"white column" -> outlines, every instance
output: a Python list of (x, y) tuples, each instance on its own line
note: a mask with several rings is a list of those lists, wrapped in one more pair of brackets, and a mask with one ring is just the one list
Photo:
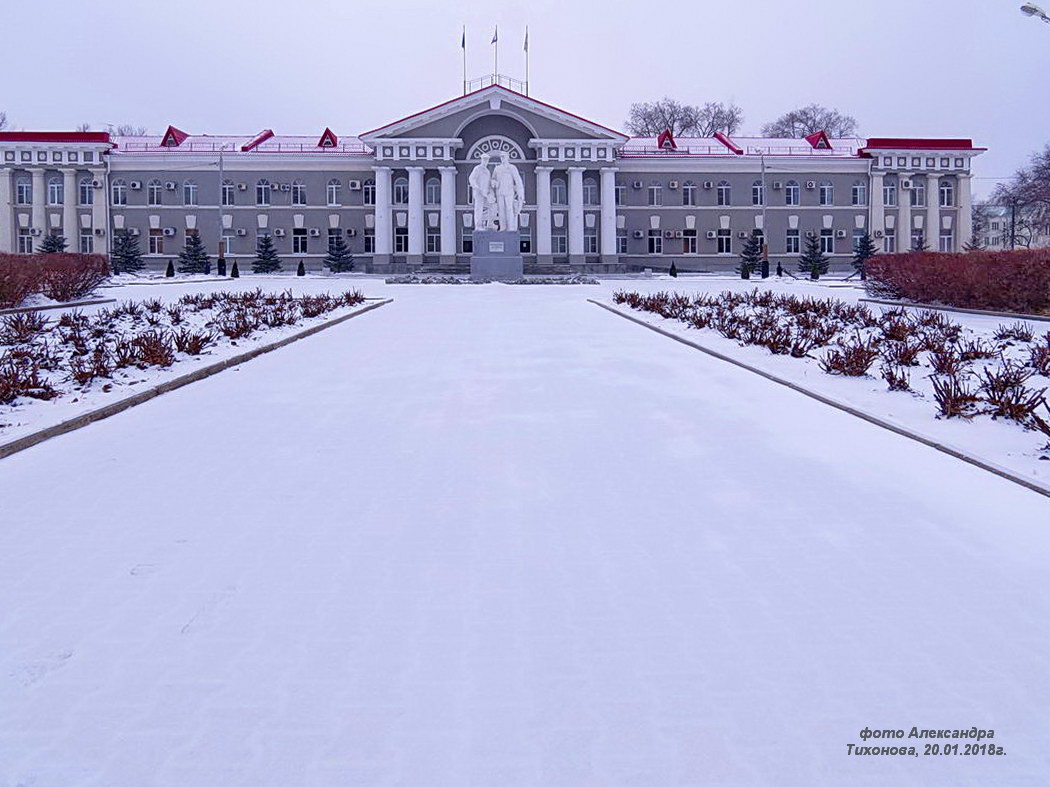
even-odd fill
[(927, 215), (925, 223), (925, 230), (928, 246), (933, 251), (938, 251), (940, 240), (940, 204), (939, 185), (940, 175), (930, 174), (927, 177)]
[(441, 246), (440, 253), (442, 257), (454, 257), (457, 249), (456, 237), (457, 233), (456, 218), (456, 177), (457, 171), (454, 166), (439, 167), (441, 182), (440, 205), (440, 242)]
[(93, 231), (100, 229), (104, 230), (104, 236), (95, 236), (95, 253), (103, 253), (112, 248), (112, 242), (108, 206), (110, 191), (106, 170), (94, 170), (89, 174), (93, 180), (97, 180), (103, 184), (103, 189), (93, 189), (92, 218), (92, 225)]
[(423, 204), (423, 177), (424, 171), (422, 167), (408, 167), (409, 185), (408, 220), (408, 255), (421, 257), (424, 249)]
[(79, 252), (79, 229), (77, 219), (77, 206), (79, 195), (76, 170), (65, 170), (63, 174), (64, 183), (63, 190), (62, 234), (67, 242), (67, 251)]
[(375, 221), (374, 225), (375, 237), (375, 254), (389, 256), (392, 252), (391, 175), (391, 167), (378, 166), (374, 168), (376, 185), (375, 206)]
[(873, 172), (871, 177), (870, 212), (870, 224), (869, 231), (880, 250), (882, 246), (881, 242), (876, 239), (876, 232), (885, 232), (885, 210), (883, 190), (884, 186), (884, 174), (880, 172), (876, 173)]
[(962, 251), (971, 240), (973, 233), (972, 198), (971, 189), (971, 175), (959, 175), (958, 180), (958, 203), (959, 209), (955, 242), (957, 251)]
[[(912, 247), (911, 235), (913, 230), (912, 213), (912, 191), (899, 186), (898, 191), (899, 208), (897, 225), (898, 239), (898, 251), (909, 251)], [(903, 180), (910, 180), (911, 176), (905, 173), (898, 173), (899, 184), (903, 184)]]
[[(31, 225), (43, 234), (47, 233), (45, 205), (46, 195), (45, 173), (43, 169), (31, 169), (32, 181), (32, 202)], [(34, 247), (38, 244), (34, 243)]]
[(537, 166), (535, 170), (536, 176), (536, 247), (538, 257), (549, 257), (551, 253), (551, 167)]
[(13, 172), (9, 170), (0, 170), (0, 253), (14, 252), (13, 233), (14, 221), (12, 185)]
[(583, 199), (583, 175), (584, 169), (580, 167), (571, 167), (568, 171), (569, 175), (568, 194), (569, 209), (568, 218), (569, 228), (568, 249), (571, 262), (575, 258), (580, 261), (583, 256), (583, 240), (584, 222)]
[(600, 197), (601, 201), (600, 253), (605, 258), (616, 256), (616, 219), (615, 186), (616, 168), (608, 167), (601, 169)]

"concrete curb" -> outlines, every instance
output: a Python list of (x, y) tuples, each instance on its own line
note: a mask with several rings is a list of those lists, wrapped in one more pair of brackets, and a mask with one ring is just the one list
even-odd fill
[(210, 284), (235, 280), (231, 277), (220, 277), (216, 276), (208, 279), (181, 280), (176, 277), (170, 279), (166, 278), (158, 280), (144, 280), (140, 281), (134, 280), (114, 280), (115, 277), (111, 277), (106, 284), (100, 285), (101, 288), (118, 288), (128, 286), (157, 286), (177, 284), (185, 285), (200, 284)]
[(910, 430), (898, 424), (877, 417), (839, 401), (823, 395), (783, 378), (696, 343), (690, 340), (594, 299), (587, 299), (592, 303), (614, 314), (718, 359), (739, 367), (839, 410), (968, 463), (1044, 496), (1050, 498), (1050, 487), (1024, 477), (973, 455)]
[(1019, 313), (972, 309), (896, 301), (876, 299), (860, 298), (860, 302), (926, 310), (953, 312), (986, 316), (992, 316), (1007, 319), (1041, 321), (1050, 322), (1050, 316), (1025, 313)]
[(98, 300), (82, 301), (51, 305), (34, 307), (0, 309), (0, 315), (4, 315), (36, 312), (49, 310), (66, 309), (72, 309), (84, 306), (91, 306), (117, 302), (117, 299), (96, 299)]
[(271, 344), (261, 346), (172, 379), (141, 392), (52, 426), (0, 445), (0, 460), (52, 438), (75, 430), (117, 414), (166, 393), (203, 379), (267, 353), (278, 349), (390, 303), (394, 299), (385, 299), (348, 314), (292, 335)]

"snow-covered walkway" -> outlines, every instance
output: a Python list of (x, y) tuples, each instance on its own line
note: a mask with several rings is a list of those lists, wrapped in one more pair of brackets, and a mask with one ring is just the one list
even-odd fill
[[(543, 785), (1036, 785), (1050, 778), (1050, 500), (703, 355), (586, 303), (600, 288), (369, 286), (365, 293), (397, 298), (383, 309), (0, 462), (0, 786), (282, 785)], [(861, 728), (992, 729), (1005, 757), (846, 756)]]

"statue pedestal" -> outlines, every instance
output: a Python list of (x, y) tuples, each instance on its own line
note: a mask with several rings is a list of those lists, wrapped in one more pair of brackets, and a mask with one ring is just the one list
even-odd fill
[(473, 235), (473, 254), (471, 258), (471, 278), (477, 280), (510, 280), (523, 278), (523, 261), (519, 246), (519, 233), (515, 231), (483, 230), (474, 230)]

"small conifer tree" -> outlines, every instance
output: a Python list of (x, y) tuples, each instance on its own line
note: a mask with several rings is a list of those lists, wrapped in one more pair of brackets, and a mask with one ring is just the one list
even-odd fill
[(61, 233), (55, 232), (51, 232), (46, 235), (38, 247), (37, 252), (43, 254), (61, 253), (65, 251), (68, 245), (66, 239)]
[(298, 264), (297, 269), (296, 275), (299, 277), (305, 277), (306, 273), (304, 261), (300, 260)]
[(114, 274), (133, 273), (142, 269), (144, 264), (137, 236), (132, 235), (126, 231), (116, 233), (113, 249), (111, 253), (111, 262)]
[(260, 236), (257, 245), (257, 253), (252, 265), (253, 272), (258, 273), (270, 273), (280, 271), (282, 267), (281, 262), (276, 250), (271, 236), (268, 234)]
[(195, 232), (189, 232), (186, 237), (185, 246), (178, 256), (180, 273), (197, 274), (207, 274), (210, 269), (210, 258), (205, 250), (199, 234)]
[(866, 264), (869, 259), (877, 254), (877, 248), (870, 234), (866, 232), (859, 237), (855, 246), (852, 264), (855, 270), (859, 273), (862, 280), (866, 278)]
[(678, 277), (678, 271), (676, 265), (674, 261), (672, 261), (669, 271), (669, 276), (676, 278)]
[(341, 233), (330, 242), (328, 253), (324, 259), (324, 263), (332, 273), (350, 272), (353, 269), (355, 262), (347, 244)]
[(230, 277), (235, 279), (240, 277), (240, 275), (237, 260), (234, 260), (232, 266), (230, 273)]
[(805, 249), (799, 259), (798, 265), (799, 271), (809, 273), (811, 280), (818, 280), (821, 275), (827, 273), (829, 265), (829, 260), (820, 247), (820, 239), (814, 235), (806, 237)]
[(761, 235), (757, 232), (753, 232), (746, 241), (740, 255), (740, 262), (738, 266), (738, 271), (743, 279), (750, 279), (751, 275), (759, 270), (762, 260), (762, 240)]
[(169, 260), (166, 267), (165, 276), (172, 279), (175, 275), (175, 268), (173, 260)]

